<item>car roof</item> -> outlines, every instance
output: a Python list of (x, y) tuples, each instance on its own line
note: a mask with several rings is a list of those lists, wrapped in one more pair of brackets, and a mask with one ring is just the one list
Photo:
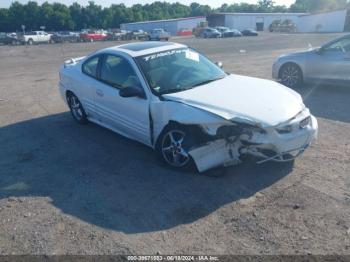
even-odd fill
[(136, 57), (154, 53), (166, 51), (179, 48), (186, 48), (187, 46), (181, 44), (170, 42), (159, 42), (148, 41), (144, 42), (138, 42), (126, 44), (121, 45), (108, 48), (102, 50), (99, 52), (111, 52), (109, 53), (118, 52), (122, 52), (127, 54), (133, 57)]

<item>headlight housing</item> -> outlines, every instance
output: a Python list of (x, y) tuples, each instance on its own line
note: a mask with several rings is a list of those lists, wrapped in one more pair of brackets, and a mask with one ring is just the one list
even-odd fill
[(299, 125), (300, 129), (304, 129), (305, 128), (311, 124), (311, 118), (309, 115), (308, 117), (304, 119), (301, 121), (300, 121)]
[(292, 132), (293, 130), (293, 126), (291, 125), (288, 125), (284, 126), (276, 128), (276, 131), (280, 134), (287, 134)]

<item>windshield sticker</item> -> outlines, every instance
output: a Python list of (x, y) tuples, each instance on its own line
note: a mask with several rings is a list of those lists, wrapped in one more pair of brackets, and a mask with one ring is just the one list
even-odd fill
[(186, 52), (187, 50), (182, 49), (180, 50), (172, 50), (160, 53), (154, 54), (147, 56), (143, 57), (144, 60), (147, 61), (155, 59), (161, 57), (168, 56), (176, 54), (180, 54)]
[(197, 62), (199, 62), (199, 54), (195, 52), (188, 50), (186, 50), (186, 58), (192, 60), (193, 60)]

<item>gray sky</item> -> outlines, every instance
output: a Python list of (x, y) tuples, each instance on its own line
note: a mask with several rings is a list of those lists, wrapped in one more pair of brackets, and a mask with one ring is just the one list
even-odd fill
[[(192, 0), (168, 0), (165, 2), (179, 2), (188, 5), (193, 2), (197, 2), (203, 4), (207, 4), (213, 7), (218, 7), (225, 3), (230, 4), (244, 2), (251, 3), (255, 3), (259, 0), (225, 0), (196, 0), (198, 1)], [(114, 4), (123, 3), (128, 6), (139, 3), (143, 4), (147, 3), (151, 3), (156, 0), (122, 0), (124, 1), (116, 0), (94, 0), (95, 3), (107, 7), (114, 3)], [(82, 5), (88, 5), (89, 0), (47, 0), (47, 1), (51, 3), (54, 2), (59, 2), (64, 4), (69, 5), (74, 2), (77, 2)], [(284, 5), (288, 6), (295, 2), (295, 0), (274, 0), (275, 4)], [(0, 7), (9, 7), (14, 0), (0, 0)], [(24, 3), (28, 2), (28, 0), (18, 0), (18, 2)], [(46, 1), (46, 0), (36, 0), (40, 4)]]

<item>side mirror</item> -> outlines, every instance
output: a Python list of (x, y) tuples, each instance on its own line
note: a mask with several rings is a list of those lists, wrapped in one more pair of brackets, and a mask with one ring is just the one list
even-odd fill
[(218, 67), (223, 68), (223, 63), (220, 61), (215, 63)]
[(139, 97), (143, 98), (145, 97), (143, 92), (141, 88), (136, 86), (131, 86), (129, 87), (128, 87), (120, 89), (119, 94), (122, 97), (126, 98), (135, 97)]

